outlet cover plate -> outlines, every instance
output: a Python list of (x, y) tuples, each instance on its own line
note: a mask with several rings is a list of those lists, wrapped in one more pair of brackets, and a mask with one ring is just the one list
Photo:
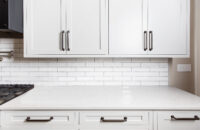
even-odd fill
[(191, 64), (178, 64), (177, 67), (177, 72), (191, 72), (192, 71), (192, 67)]

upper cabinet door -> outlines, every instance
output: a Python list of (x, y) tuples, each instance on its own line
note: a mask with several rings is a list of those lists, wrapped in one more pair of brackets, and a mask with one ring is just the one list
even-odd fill
[(149, 40), (149, 54), (156, 55), (186, 55), (189, 51), (189, 36), (190, 32), (189, 27), (190, 26), (189, 17), (190, 16), (189, 11), (190, 7), (189, 6), (190, 0), (149, 0), (148, 13), (148, 20)]
[(67, 9), (67, 19), (66, 27), (67, 43), (67, 54), (78, 55), (78, 54), (83, 55), (87, 55), (94, 54), (92, 55), (100, 54), (98, 55), (104, 54), (108, 54), (108, 1), (106, 0), (67, 0), (66, 11)]
[(24, 26), (25, 30), (24, 32), (25, 52), (25, 56), (30, 57), (34, 57), (34, 55), (41, 55), (46, 54), (44, 55), (49, 55), (64, 54), (61, 50), (61, 41), (62, 43), (61, 37), (62, 27), (61, 23), (62, 17), (61, 18), (62, 6), (62, 0), (24, 0), (24, 6), (25, 4), (24, 13), (25, 11), (24, 18)]
[(135, 54), (136, 55), (147, 54), (147, 51), (145, 51), (145, 45), (144, 45), (146, 41), (145, 38), (147, 38), (147, 34), (144, 34), (145, 31), (147, 31), (147, 0), (109, 0), (109, 54), (120, 55), (131, 55)]

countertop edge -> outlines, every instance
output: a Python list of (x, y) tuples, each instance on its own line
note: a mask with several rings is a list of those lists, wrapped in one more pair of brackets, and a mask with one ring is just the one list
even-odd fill
[(61, 107), (34, 107), (36, 108), (32, 107), (20, 107), (22, 108), (18, 107), (20, 108), (0, 108), (0, 111), (48, 111), (46, 110), (51, 111), (200, 111), (200, 108), (199, 107), (195, 108), (197, 107), (191, 108), (185, 108), (181, 107), (179, 108), (169, 108), (165, 107), (161, 108), (162, 107), (143, 108), (115, 108), (117, 107), (109, 108), (104, 107), (102, 108), (98, 108), (92, 107), (88, 108), (72, 107), (74, 108), (66, 107), (68, 108), (64, 107), (63, 108)]

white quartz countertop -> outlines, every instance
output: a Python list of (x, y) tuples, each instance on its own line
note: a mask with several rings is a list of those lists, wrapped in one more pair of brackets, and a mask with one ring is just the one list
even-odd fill
[(184, 91), (174, 88), (166, 86), (161, 86), (135, 87), (131, 86), (127, 87), (119, 87), (103, 86), (99, 87), (93, 86), (88, 87), (84, 86), (59, 87), (48, 87), (36, 86), (34, 89), (19, 97), (14, 99), (6, 104), (0, 106), (0, 110), (200, 110), (200, 98), (194, 95)]

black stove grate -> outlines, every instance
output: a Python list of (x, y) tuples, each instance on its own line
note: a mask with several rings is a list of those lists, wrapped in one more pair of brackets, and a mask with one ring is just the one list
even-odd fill
[(14, 85), (0, 85), (0, 105), (1, 105), (21, 95), (34, 88), (34, 85), (17, 84), (16, 84)]

